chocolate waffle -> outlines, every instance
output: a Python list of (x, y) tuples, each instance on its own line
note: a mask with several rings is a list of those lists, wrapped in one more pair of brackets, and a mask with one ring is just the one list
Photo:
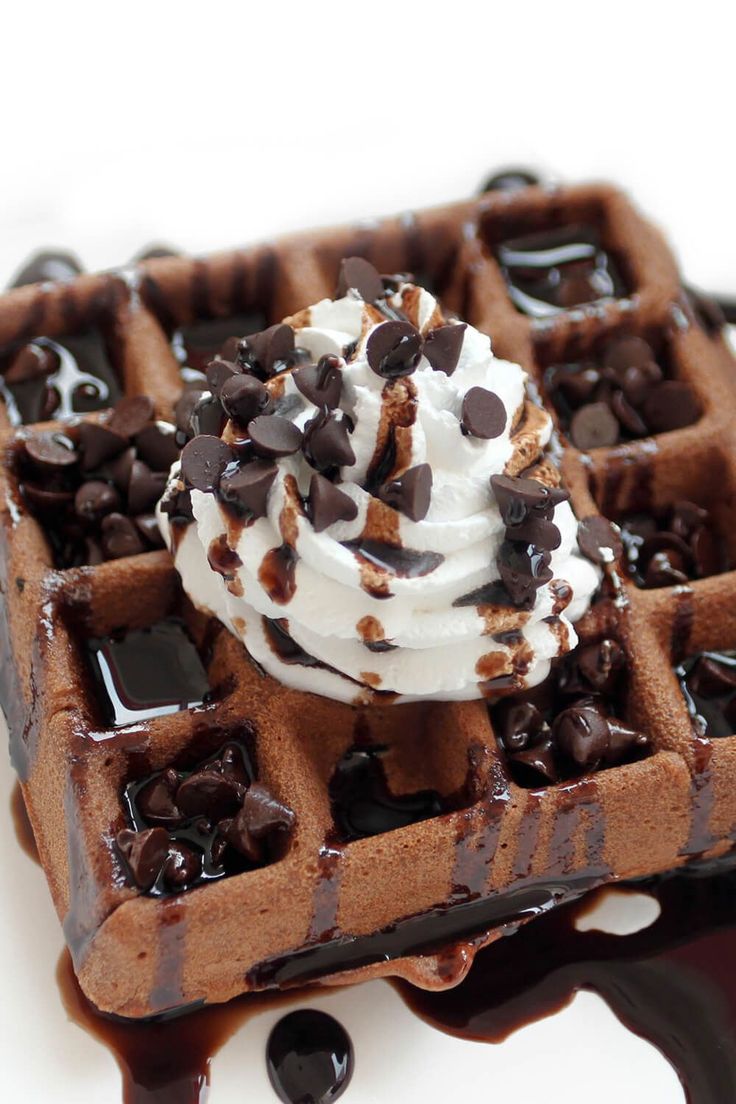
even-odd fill
[[(560, 759), (554, 720), (545, 754), (518, 756), (541, 745), (482, 701), (355, 707), (287, 689), (262, 674), (227, 630), (190, 607), (168, 554), (146, 542), (146, 496), (128, 473), (114, 475), (100, 451), (85, 460), (86, 441), (117, 434), (151, 474), (143, 442), (198, 378), (187, 373), (188, 350), (207, 349), (211, 322), (236, 318), (230, 332), (262, 328), (332, 293), (343, 256), (365, 256), (383, 272), (410, 271), (450, 309), (493, 338), (495, 351), (525, 367), (559, 424), (562, 472), (578, 518), (665, 514), (684, 501), (706, 510), (733, 563), (731, 512), (736, 478), (734, 363), (718, 328), (698, 298), (684, 294), (674, 261), (660, 236), (615, 189), (600, 186), (548, 189), (531, 186), (371, 225), (311, 233), (203, 259), (160, 256), (118, 271), (17, 288), (0, 299), (0, 346), (13, 363), (24, 349), (95, 332), (103, 343), (122, 395), (147, 396), (132, 423), (45, 404), (60, 420), (19, 426), (9, 404), (0, 408), (2, 455), (0, 506), (0, 696), (7, 715), (11, 748), (48, 880), (84, 992), (104, 1012), (131, 1017), (152, 1016), (262, 988), (312, 982), (341, 983), (393, 973), (429, 989), (457, 983), (480, 945), (603, 881), (647, 875), (730, 850), (736, 828), (736, 739), (694, 725), (675, 668), (699, 653), (736, 647), (733, 573), (710, 574), (689, 533), (690, 558), (704, 566), (644, 588), (606, 549), (605, 528), (589, 521), (591, 553), (604, 561), (606, 577), (599, 599), (577, 627), (583, 646), (622, 656), (614, 712), (642, 738), (628, 761), (576, 753), (574, 739)], [(678, 396), (666, 398), (655, 436), (620, 432), (623, 385), (609, 379), (578, 404), (588, 429), (574, 444), (550, 394), (550, 367), (604, 359), (611, 339), (638, 336), (668, 363), (655, 381), (686, 383), (695, 421), (683, 425)], [(248, 854), (215, 854), (210, 820), (236, 821), (238, 802), (221, 805), (183, 827), (166, 823), (166, 793), (204, 772), (231, 793), (262, 795)], [(113, 542), (78, 506), (79, 485), (58, 484), (65, 453), (121, 496)], [(61, 555), (48, 515), (49, 495), (62, 494), (66, 523), (83, 531), (82, 552)], [(186, 869), (194, 832), (199, 832), (197, 871)], [(355, 818), (355, 786), (370, 815)], [(161, 874), (161, 854), (174, 858)]]

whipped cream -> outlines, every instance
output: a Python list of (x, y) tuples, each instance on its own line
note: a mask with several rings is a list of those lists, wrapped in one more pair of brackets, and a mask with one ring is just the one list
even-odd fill
[[(159, 506), (159, 522), (192, 603), (219, 618), (243, 643), (255, 661), (285, 685), (347, 702), (473, 699), (533, 686), (547, 675), (551, 660), (573, 647), (577, 640), (572, 624), (585, 611), (600, 580), (597, 569), (578, 552), (576, 520), (567, 501), (554, 507), (553, 521), (560, 533), (559, 547), (549, 554), (550, 581), (536, 589), (531, 609), (500, 602), (498, 556), (507, 531), (489, 481), (492, 474), (530, 475), (542, 482), (558, 482), (556, 470), (542, 455), (551, 435), (551, 418), (526, 395), (527, 376), (520, 366), (494, 357), (489, 338), (465, 323), (455, 341), (460, 351), (452, 373), (434, 368), (425, 354), (410, 375), (388, 380), (370, 366), (367, 345), (372, 334), (391, 317), (405, 318), (424, 336), (447, 323), (433, 295), (411, 284), (398, 282), (383, 303), (366, 304), (354, 290), (337, 300), (324, 300), (286, 320), (313, 363), (327, 353), (341, 357), (342, 384), (337, 415), (346, 417), (354, 460), (329, 474), (351, 503), (352, 520), (336, 520), (318, 532), (310, 520), (309, 493), (314, 470), (303, 450), (278, 458), (263, 517), (243, 522), (215, 492), (190, 489), (193, 523), (175, 526)], [(378, 498), (378, 487), (425, 463), (431, 467), (431, 497), (426, 515), (417, 521)], [(493, 392), (503, 405), (506, 426), (490, 440), (463, 432), (464, 399), (473, 387)], [(300, 390), (288, 368), (265, 382), (279, 413), (306, 431), (319, 410)], [(165, 500), (185, 488), (178, 463), (173, 466)], [(237, 447), (248, 434), (229, 421), (222, 439)]]

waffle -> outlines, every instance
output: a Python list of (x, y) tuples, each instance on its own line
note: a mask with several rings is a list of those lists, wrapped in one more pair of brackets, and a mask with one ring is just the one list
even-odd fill
[[(168, 553), (157, 549), (88, 566), (56, 568), (50, 544), (19, 488), (18, 454), (29, 434), (45, 429), (74, 434), (68, 422), (14, 428), (0, 405), (1, 467), (0, 518), (0, 698), (7, 713), (12, 753), (54, 901), (85, 993), (102, 1011), (128, 1017), (151, 1016), (253, 990), (317, 980), (332, 984), (396, 974), (428, 989), (458, 983), (479, 946), (564, 899), (606, 881), (648, 875), (730, 849), (736, 827), (736, 736), (711, 741), (694, 731), (672, 667), (690, 653), (736, 646), (734, 575), (728, 572), (679, 586), (645, 590), (612, 564), (604, 594), (577, 627), (583, 642), (615, 637), (627, 655), (627, 720), (650, 738), (649, 754), (633, 762), (531, 788), (516, 782), (483, 702), (352, 707), (278, 686), (252, 664), (238, 641), (187, 604)], [(583, 454), (561, 437), (563, 475), (578, 517), (665, 506), (675, 498), (703, 499), (724, 522), (736, 495), (736, 398), (733, 361), (719, 332), (701, 325), (683, 294), (675, 262), (658, 232), (614, 188), (595, 186), (499, 191), (439, 209), (350, 228), (318, 231), (202, 259), (155, 257), (127, 269), (14, 289), (0, 299), (0, 350), (41, 334), (52, 338), (94, 327), (106, 334), (125, 395), (149, 394), (160, 418), (169, 419), (184, 382), (172, 335), (195, 331), (198, 321), (247, 315), (259, 329), (333, 293), (341, 257), (365, 255), (383, 272), (409, 272), (440, 296), (444, 306), (492, 336), (496, 354), (521, 363), (542, 391), (549, 365), (578, 358), (615, 332), (656, 334), (666, 343), (675, 375), (691, 385), (702, 411), (695, 425)], [(184, 771), (215, 756), (228, 741), (246, 742), (259, 781), (296, 816), (293, 829), (268, 862), (180, 893), (143, 892), (133, 885), (115, 838), (130, 825), (125, 796), (140, 781), (173, 765)], [(188, 628), (212, 688), (203, 703), (118, 728), (106, 727), (87, 653), (88, 641), (145, 629), (171, 617)], [(617, 295), (531, 318), (512, 303), (498, 258), (503, 243), (553, 225), (592, 225), (618, 268)], [(383, 762), (391, 792), (437, 794), (436, 814), (397, 830), (344, 844), (336, 836), (328, 789), (337, 762), (357, 740), (387, 747)]]

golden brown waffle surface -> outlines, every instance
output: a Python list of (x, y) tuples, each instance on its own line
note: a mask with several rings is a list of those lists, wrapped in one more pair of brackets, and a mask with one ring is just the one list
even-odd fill
[[(646, 592), (617, 575), (617, 597), (597, 603), (579, 627), (583, 641), (615, 636), (627, 653), (627, 719), (651, 737), (652, 753), (639, 761), (534, 790), (515, 785), (498, 747), (485, 703), (403, 705), (363, 710), (288, 690), (255, 670), (239, 642), (188, 606), (168, 553), (155, 551), (90, 567), (56, 570), (46, 536), (19, 493), (16, 455), (29, 428), (12, 429), (0, 405), (0, 692), (11, 734), (11, 749), (52, 893), (86, 994), (102, 1011), (141, 1017), (198, 1002), (224, 1001), (248, 989), (323, 977), (330, 983), (396, 973), (428, 988), (453, 984), (467, 969), (477, 946), (560, 897), (606, 880), (645, 876), (731, 847), (736, 825), (736, 736), (712, 741), (695, 736), (672, 665), (691, 653), (736, 647), (736, 593), (733, 573)], [(168, 419), (183, 384), (169, 335), (192, 321), (253, 313), (269, 324), (333, 293), (341, 257), (362, 254), (384, 272), (412, 271), (464, 319), (493, 337), (495, 353), (522, 364), (541, 387), (548, 364), (576, 358), (615, 331), (661, 336), (677, 377), (689, 382), (703, 411), (692, 426), (586, 454), (566, 446), (561, 465), (578, 517), (696, 498), (724, 521), (736, 505), (736, 368), (720, 335), (709, 334), (683, 310), (677, 267), (658, 233), (613, 188), (591, 186), (503, 193), (357, 228), (319, 231), (203, 259), (160, 258), (126, 270), (13, 290), (0, 299), (0, 349), (36, 335), (57, 336), (100, 325), (112, 341), (125, 394), (150, 394), (160, 417)], [(125, 825), (124, 786), (174, 763), (183, 768), (202, 761), (247, 724), (259, 777), (296, 815), (296, 828), (282, 858), (270, 865), (166, 897), (143, 895), (132, 886), (114, 840)], [(214, 693), (209, 703), (117, 729), (104, 727), (85, 655), (84, 639), (151, 625), (172, 614), (184, 618), (204, 660)], [(494, 253), (496, 243), (543, 227), (581, 221), (598, 227), (605, 247), (620, 262), (626, 295), (533, 321), (514, 307)], [(333, 824), (327, 787), (336, 763), (354, 741), (356, 724), (387, 749), (388, 784), (398, 793), (427, 789), (463, 797), (462, 807), (405, 828), (342, 845), (328, 845)]]

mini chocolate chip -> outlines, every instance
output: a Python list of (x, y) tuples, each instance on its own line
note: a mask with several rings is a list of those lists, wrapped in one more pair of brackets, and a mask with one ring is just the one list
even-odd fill
[(118, 433), (104, 423), (82, 422), (79, 427), (79, 449), (81, 456), (81, 466), (84, 471), (91, 471), (99, 468), (101, 464), (110, 460), (119, 455), (127, 448), (129, 443), (127, 437)]
[(368, 261), (361, 257), (353, 256), (342, 260), (340, 267), (337, 287), (334, 298), (344, 298), (350, 290), (355, 290), (364, 302), (371, 304), (385, 297), (383, 282), (376, 268)]
[(181, 460), (183, 477), (190, 486), (203, 492), (212, 492), (216, 490), (227, 465), (233, 460), (233, 453), (230, 447), (217, 436), (201, 435), (188, 442), (182, 452)]
[(635, 335), (622, 335), (610, 339), (606, 344), (603, 351), (602, 362), (604, 368), (612, 370), (615, 374), (616, 379), (630, 367), (641, 368), (655, 361), (653, 349), (644, 339)]
[(220, 480), (219, 493), (225, 502), (255, 518), (266, 517), (268, 495), (277, 473), (276, 465), (265, 460), (255, 460), (232, 471), (226, 471)]
[(247, 787), (251, 781), (251, 774), (244, 757), (244, 749), (237, 743), (228, 743), (223, 749), (220, 757), (213, 766), (220, 770), (224, 774)]
[(311, 478), (310, 482), (308, 504), (308, 514), (315, 532), (321, 532), (337, 521), (352, 521), (357, 517), (358, 511), (357, 505), (351, 497), (337, 487), (322, 475), (315, 473)]
[(117, 846), (124, 858), (136, 885), (143, 891), (150, 890), (160, 873), (169, 851), (169, 835), (163, 827), (153, 827), (141, 831), (123, 830), (116, 835)]
[(398, 321), (389, 321), (376, 326), (368, 338), (366, 353), (369, 365), (377, 375), (390, 380), (410, 375), (414, 372), (421, 358), (423, 344), (421, 335), (417, 329), (408, 322)]
[(214, 822), (226, 817), (233, 816), (243, 803), (243, 787), (231, 778), (211, 769), (203, 769), (183, 780), (176, 791), (176, 803), (186, 817), (203, 816)]
[(190, 431), (194, 436), (203, 435), (219, 437), (224, 427), (226, 419), (224, 411), (218, 397), (209, 393), (204, 393), (198, 399), (193, 407), (190, 420)]
[(706, 654), (699, 657), (689, 673), (686, 680), (689, 689), (695, 694), (707, 700), (725, 696), (736, 691), (736, 668), (720, 662), (712, 657)]
[(347, 421), (344, 416), (339, 418), (337, 414), (321, 410), (305, 425), (304, 444), (304, 453), (310, 464), (320, 471), (327, 471), (334, 467), (349, 466), (355, 463), (355, 456), (350, 440)]
[(278, 458), (295, 454), (301, 446), (303, 439), (302, 431), (291, 421), (277, 415), (260, 415), (252, 420), (247, 427), (253, 448), (257, 455), (266, 458)]
[(24, 443), (25, 451), (29, 458), (41, 467), (55, 469), (66, 469), (77, 463), (79, 457), (72, 442), (62, 434), (54, 431), (45, 431), (32, 434)]
[(128, 490), (128, 510), (131, 515), (142, 514), (156, 504), (163, 494), (167, 480), (167, 472), (153, 472), (142, 460), (136, 460), (132, 462)]
[(686, 583), (689, 577), (686, 563), (676, 551), (671, 550), (658, 552), (651, 558), (644, 574), (644, 585), (648, 588), (682, 585)]
[(535, 171), (524, 168), (510, 167), (496, 172), (484, 182), (480, 190), (481, 194), (493, 191), (516, 191), (531, 186), (539, 185), (541, 181), (540, 177)]
[(531, 516), (517, 526), (510, 527), (507, 531), (506, 535), (509, 539), (534, 545), (538, 548), (551, 552), (561, 546), (561, 534), (559, 528), (551, 521), (541, 518)]
[(102, 549), (106, 559), (116, 559), (139, 554), (145, 551), (145, 546), (137, 529), (132, 521), (120, 513), (110, 513), (102, 519), (101, 527), (102, 537)]
[(249, 335), (241, 340), (238, 349), (238, 363), (265, 377), (270, 377), (286, 366), (295, 348), (294, 332), (289, 325), (282, 323), (270, 327), (263, 331)]
[(289, 831), (295, 823), (295, 815), (293, 811), (279, 800), (262, 784), (255, 782), (247, 790), (243, 803), (243, 814), (251, 834), (257, 840), (263, 839), (275, 832)]
[(424, 355), (434, 370), (443, 372), (449, 376), (453, 374), (457, 366), (463, 343), (464, 334), (467, 327), (465, 323), (442, 325), (431, 330), (425, 335), (424, 350)]
[(112, 512), (119, 511), (121, 503), (120, 497), (116, 489), (106, 482), (95, 480), (86, 482), (79, 487), (75, 495), (74, 504), (75, 514), (84, 520), (94, 522)]
[(131, 438), (136, 436), (147, 424), (153, 420), (155, 412), (152, 400), (146, 394), (130, 397), (124, 397), (114, 407), (107, 423), (108, 428), (124, 437)]
[(643, 414), (653, 433), (660, 433), (675, 430), (692, 424), (699, 419), (702, 412), (689, 384), (676, 380), (665, 380), (647, 394), (643, 404)]
[(433, 477), (431, 466), (426, 463), (411, 467), (398, 478), (381, 486), (378, 491), (378, 498), (403, 514), (413, 521), (418, 522), (425, 518), (430, 508)]
[(195, 408), (206, 393), (205, 389), (201, 387), (192, 387), (184, 390), (174, 406), (174, 414), (176, 429), (182, 434), (188, 437), (192, 435), (192, 419)]
[(588, 703), (584, 700), (559, 713), (553, 724), (553, 737), (561, 751), (577, 765), (583, 768), (593, 768), (604, 759), (609, 746), (610, 732), (608, 721), (594, 702)]
[(556, 782), (560, 777), (554, 754), (554, 747), (551, 739), (547, 738), (539, 743), (520, 751), (513, 753), (510, 757), (512, 763), (532, 771), (551, 782)]
[(292, 378), (299, 391), (316, 406), (334, 410), (339, 406), (342, 388), (342, 368), (345, 363), (342, 358), (331, 354), (326, 354), (320, 358), (316, 365), (310, 364), (295, 370)]
[(726, 565), (724, 553), (714, 533), (707, 525), (702, 525), (691, 537), (690, 546), (693, 558), (696, 577), (703, 578), (720, 573)]
[(619, 439), (619, 423), (609, 407), (605, 402), (595, 402), (583, 406), (573, 414), (570, 424), (570, 436), (575, 447), (583, 451), (615, 445)]
[(580, 672), (591, 688), (600, 693), (609, 694), (614, 690), (626, 662), (625, 652), (614, 639), (606, 638), (598, 642), (580, 646), (574, 653), (574, 659)]
[(507, 752), (516, 752), (524, 749), (538, 740), (543, 730), (544, 720), (542, 713), (534, 704), (526, 700), (503, 702), (499, 709), (498, 721), (499, 725), (497, 734), (501, 740)]
[(672, 504), (669, 522), (669, 529), (678, 536), (687, 541), (708, 521), (709, 515), (707, 510), (692, 502), (686, 500), (682, 500)]
[(189, 490), (182, 490), (177, 487), (176, 483), (172, 483), (161, 501), (161, 511), (168, 516), (171, 522), (186, 523), (193, 521), (193, 514), (191, 500), (191, 494)]
[(537, 590), (551, 580), (553, 573), (549, 567), (550, 553), (520, 542), (507, 539), (501, 545), (497, 561), (500, 575), (514, 605), (522, 609), (533, 609)]
[(174, 769), (166, 769), (151, 779), (136, 793), (135, 802), (138, 811), (147, 824), (165, 827), (170, 829), (179, 826), (185, 817), (176, 804), (175, 795), (181, 780), (179, 775)]
[(103, 476), (112, 480), (119, 491), (127, 494), (133, 464), (137, 456), (136, 447), (130, 446), (118, 456), (102, 465), (100, 470)]
[(161, 549), (165, 548), (165, 543), (161, 534), (157, 518), (155, 514), (141, 514), (133, 519), (136, 526), (139, 532), (148, 543), (155, 549)]
[(223, 385), (229, 380), (243, 375), (243, 370), (240, 365), (231, 361), (220, 358), (216, 358), (207, 365), (206, 372), (206, 377), (209, 388), (216, 396), (220, 397)]
[(490, 481), (504, 524), (509, 527), (519, 525), (532, 515), (551, 521), (556, 506), (569, 499), (569, 493), (561, 487), (549, 487), (537, 480), (530, 478), (494, 475)]
[(235, 817), (221, 820), (217, 829), (229, 844), (252, 863), (261, 863), (264, 856), (264, 845), (252, 835), (243, 809), (241, 808)]
[(181, 889), (197, 880), (202, 872), (202, 855), (192, 848), (178, 842), (170, 846), (169, 854), (163, 868), (164, 881), (169, 888), (176, 889)]
[(51, 349), (35, 343), (29, 343), (21, 348), (16, 354), (3, 376), (6, 384), (13, 386), (35, 380), (50, 374), (57, 370), (59, 366), (59, 359), (57, 354)]
[(259, 415), (265, 413), (270, 403), (270, 396), (268, 390), (259, 380), (252, 376), (240, 374), (226, 379), (222, 385), (220, 393), (220, 399), (227, 415), (241, 426), (246, 427), (248, 423)]
[(622, 391), (614, 391), (610, 400), (611, 409), (622, 427), (631, 435), (635, 437), (643, 437), (648, 435), (648, 427), (638, 412), (631, 404)]
[(683, 568), (691, 564), (691, 553), (687, 543), (673, 532), (659, 531), (644, 540), (639, 551), (639, 563), (647, 564), (657, 553), (665, 552), (673, 564)]
[(603, 760), (609, 765), (616, 765), (632, 755), (632, 753), (642, 750), (650, 746), (650, 740), (647, 735), (631, 728), (614, 717), (608, 717), (609, 737), (609, 743)]
[(463, 398), (461, 424), (465, 433), (478, 438), (487, 440), (499, 437), (504, 431), (507, 419), (505, 407), (499, 396), (493, 392), (477, 386), (470, 389)]
[(164, 428), (155, 422), (144, 427), (135, 439), (138, 455), (152, 470), (168, 472), (172, 464), (178, 459), (179, 453), (173, 427)]
[(591, 515), (580, 520), (577, 533), (578, 544), (582, 554), (592, 562), (601, 565), (618, 560), (623, 552), (623, 546), (618, 528), (606, 519), (598, 515)]

